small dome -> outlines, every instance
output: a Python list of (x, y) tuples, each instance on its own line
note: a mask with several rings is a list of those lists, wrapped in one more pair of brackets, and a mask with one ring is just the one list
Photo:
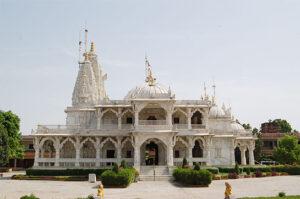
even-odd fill
[(246, 133), (246, 131), (243, 126), (239, 124), (236, 122), (232, 122), (231, 125), (231, 129), (233, 132), (242, 133)]
[(136, 87), (129, 91), (127, 95), (126, 95), (124, 99), (128, 100), (129, 99), (170, 99), (174, 98), (174, 96), (171, 91), (172, 90), (168, 89), (162, 85), (157, 83), (156, 83), (153, 85), (147, 84), (149, 83), (144, 83), (143, 85)]
[(212, 106), (209, 112), (209, 117), (212, 118), (224, 117), (225, 115), (225, 114), (224, 110), (220, 108), (216, 105), (215, 105), (213, 106)]

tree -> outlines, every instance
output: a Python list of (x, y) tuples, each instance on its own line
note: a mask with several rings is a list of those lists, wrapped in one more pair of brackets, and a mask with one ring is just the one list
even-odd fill
[(249, 123), (247, 124), (243, 124), (241, 125), (245, 128), (243, 129), (249, 130), (253, 129), (252, 128), (250, 124)]
[(7, 132), (3, 125), (1, 123), (0, 125), (0, 166), (4, 166), (8, 163), (9, 159), (8, 154), (8, 137)]
[[(11, 159), (22, 158), (23, 154), (24, 148), (21, 142), (20, 124), (20, 120), (19, 117), (10, 111), (6, 112), (0, 111), (0, 124), (2, 127), (2, 139), (7, 136), (7, 143), (3, 142), (3, 146), (2, 144), (1, 147), (7, 148), (8, 153), (8, 157), (5, 158)], [(5, 134), (7, 135), (5, 137), (4, 133)]]
[(284, 137), (279, 140), (278, 146), (275, 150), (274, 152), (274, 156), (275, 160), (282, 164), (289, 164), (300, 163), (300, 146), (298, 143), (298, 139), (296, 136), (290, 135), (285, 135)]
[(291, 126), (286, 120), (282, 119), (276, 119), (272, 121), (274, 123), (278, 126), (281, 133), (290, 133), (292, 131), (292, 127)]

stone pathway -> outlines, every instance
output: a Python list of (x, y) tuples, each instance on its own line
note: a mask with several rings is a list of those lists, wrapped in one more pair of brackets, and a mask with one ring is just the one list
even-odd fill
[[(166, 181), (147, 181), (135, 183), (125, 189), (105, 189), (105, 199), (151, 199), (155, 198), (170, 199), (222, 199), (225, 188), (223, 179), (218, 181), (213, 181), (209, 188), (183, 188)], [(85, 197), (92, 193), (97, 194), (96, 184), (92, 184), (87, 182), (69, 182), (47, 181), (23, 181), (2, 179), (4, 180), (0, 180), (0, 199), (19, 199), (20, 196), (27, 194), (33, 193), (42, 199), (73, 199), (77, 197)], [(233, 192), (235, 197), (252, 196), (273, 196), (278, 194), (278, 192), (283, 191), (290, 195), (300, 195), (300, 176), (282, 176), (280, 177), (256, 178), (252, 179), (226, 180), (233, 186)]]

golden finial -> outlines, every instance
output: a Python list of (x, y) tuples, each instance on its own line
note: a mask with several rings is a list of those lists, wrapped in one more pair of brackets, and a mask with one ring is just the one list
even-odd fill
[(94, 42), (91, 42), (91, 45), (90, 52), (93, 53), (95, 52), (95, 47)]
[(156, 79), (155, 77), (153, 77), (152, 69), (151, 71), (151, 66), (147, 58), (147, 57), (145, 58), (146, 70), (147, 74), (146, 81), (147, 82), (149, 86), (154, 86), (156, 82), (155, 83)]

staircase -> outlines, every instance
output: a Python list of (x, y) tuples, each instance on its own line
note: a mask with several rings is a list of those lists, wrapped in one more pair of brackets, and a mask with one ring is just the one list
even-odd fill
[[(167, 181), (172, 179), (172, 176), (170, 175), (168, 166), (154, 166), (156, 167), (150, 166), (141, 166), (140, 169), (140, 178), (139, 176), (140, 181)], [(154, 173), (154, 169), (155, 171), (155, 176)]]

